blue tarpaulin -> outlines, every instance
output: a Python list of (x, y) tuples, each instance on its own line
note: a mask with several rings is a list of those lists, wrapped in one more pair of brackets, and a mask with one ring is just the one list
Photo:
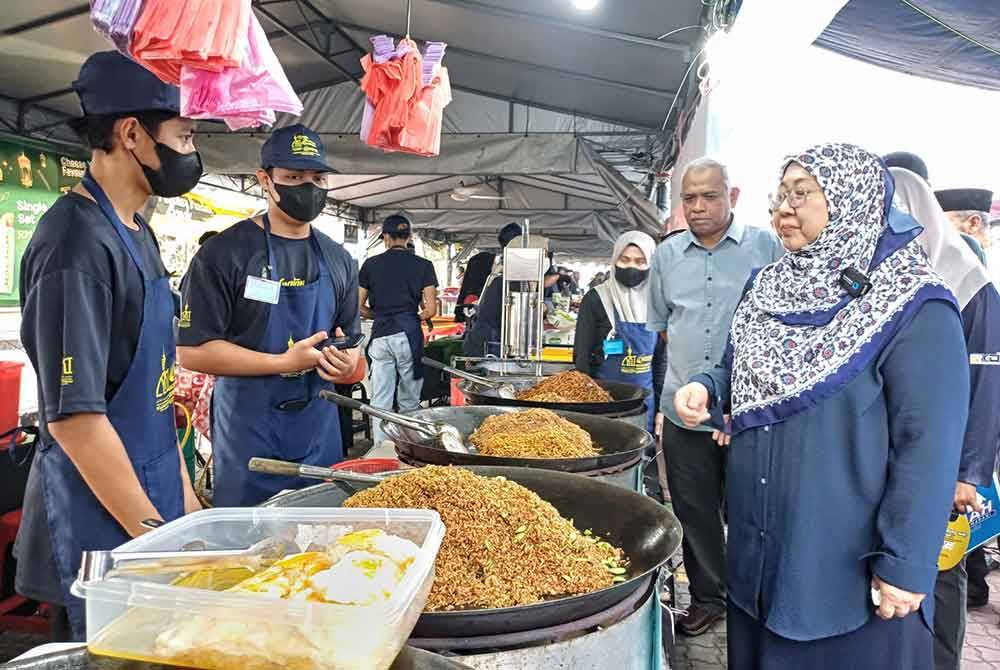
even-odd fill
[(1000, 0), (850, 0), (815, 42), (819, 46), (871, 63), (910, 74), (955, 83), (996, 90), (1000, 90)]

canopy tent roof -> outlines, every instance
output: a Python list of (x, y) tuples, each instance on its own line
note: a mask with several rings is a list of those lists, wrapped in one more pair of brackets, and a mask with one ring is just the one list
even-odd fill
[[(690, 73), (704, 40), (710, 12), (733, 5), (732, 0), (630, 0), (627, 11), (607, 0), (590, 12), (577, 12), (569, 0), (412, 0), (411, 37), (444, 41), (454, 99), (445, 116), (441, 159), (428, 159), (381, 153), (362, 146), (357, 137), (364, 100), (356, 84), (363, 74), (359, 61), (371, 35), (406, 33), (406, 0), (253, 0), (253, 5), (289, 78), (306, 105), (303, 122), (323, 133), (341, 173), (332, 199), (357, 209), (360, 219), (370, 223), (387, 213), (406, 209), (423, 230), (464, 240), (529, 214), (548, 237), (598, 241), (597, 250), (580, 243), (580, 249), (602, 256), (616, 234), (626, 228), (658, 229), (656, 208), (647, 202), (653, 173), (664, 168), (673, 150), (674, 126), (692, 88)], [(5, 58), (0, 74), (0, 124), (14, 132), (66, 143), (77, 142), (64, 121), (80, 112), (70, 84), (87, 54), (110, 47), (89, 25), (88, 3), (68, 0), (33, 0), (27, 3), (9, 3), (0, 19)], [(212, 171), (247, 175), (256, 168), (261, 135), (217, 133), (209, 123), (198, 143)], [(449, 194), (459, 184), (502, 194), (505, 200), (454, 201)]]
[[(636, 152), (649, 157), (661, 141), (658, 135), (632, 132), (600, 122), (577, 120), (577, 132), (557, 132), (573, 120), (555, 112), (535, 112), (498, 102), (493, 110), (479, 96), (457, 93), (455, 102), (446, 109), (445, 124), (451, 131), (443, 136), (440, 156), (432, 159), (397, 153), (388, 155), (365, 146), (358, 137), (363, 95), (352, 83), (306, 94), (303, 121), (322, 134), (331, 165), (338, 173), (330, 197), (338, 203), (354, 207), (363, 223), (376, 223), (389, 214), (406, 211), (417, 229), (448, 240), (465, 242), (476, 236), (485, 247), (495, 244), (494, 233), (510, 221), (531, 218), (533, 230), (557, 240), (588, 240), (590, 246), (578, 245), (578, 251), (604, 258), (619, 231), (637, 228), (655, 235), (659, 230), (659, 213), (644, 191), (626, 177), (646, 175), (628, 170)], [(237, 175), (253, 172), (258, 165), (263, 134), (219, 133), (198, 138), (204, 160), (213, 172)], [(511, 122), (505, 115), (524, 115), (520, 123), (529, 132), (507, 133), (496, 131)], [(455, 188), (468, 187), (489, 198), (461, 199)], [(569, 253), (567, 244), (558, 244), (559, 250)]]
[(907, 73), (939, 80), (1000, 91), (1000, 3), (980, 0), (850, 0), (839, 12), (817, 40), (815, 44), (854, 58)]
[[(678, 90), (683, 88), (691, 58), (705, 36), (701, 26), (706, 8), (702, 0), (630, 0), (627, 12), (613, 2), (601, 2), (593, 12), (576, 12), (569, 0), (553, 1), (542, 7), (532, 0), (413, 0), (410, 33), (415, 40), (432, 39), (449, 43), (446, 59), (454, 89), (492, 99), (647, 131), (671, 130), (664, 120)], [(69, 141), (73, 137), (57, 122), (80, 111), (69, 85), (86, 55), (110, 47), (89, 25), (89, 3), (66, 0), (34, 0), (7, 4), (0, 20), (5, 60), (0, 76), (1, 119), (22, 134), (44, 134)], [(359, 59), (368, 48), (367, 37), (380, 33), (400, 35), (406, 31), (406, 0), (253, 0), (253, 5), (294, 87), (301, 93), (320, 90), (362, 77)]]
[[(656, 236), (659, 230), (659, 212), (641, 191), (599, 154), (590, 140), (567, 133), (509, 134), (454, 134), (443, 137), (441, 157), (434, 159), (398, 154), (391, 155), (392, 174), (387, 174), (387, 156), (364, 147), (356, 135), (325, 134), (324, 138), (330, 162), (336, 171), (331, 199), (353, 208), (364, 223), (375, 223), (392, 213), (405, 212), (425, 236), (453, 242), (468, 242), (475, 238), (478, 248), (496, 247), (495, 232), (508, 223), (530, 219), (533, 232), (552, 238), (557, 251), (576, 256), (605, 258), (614, 240), (623, 229), (640, 229)], [(203, 156), (209, 166), (225, 160), (236, 176), (255, 169), (264, 135), (219, 134), (206, 136), (201, 142)], [(473, 187), (477, 194), (495, 196), (487, 199), (456, 200), (456, 187)]]

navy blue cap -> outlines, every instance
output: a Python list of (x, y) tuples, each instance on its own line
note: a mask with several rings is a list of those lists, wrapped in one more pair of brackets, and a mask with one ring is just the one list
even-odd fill
[(105, 115), (151, 111), (164, 111), (180, 115), (179, 88), (163, 82), (148, 70), (116, 51), (106, 51), (93, 54), (82, 65), (78, 79), (71, 85), (79, 97), (84, 115)]
[(391, 234), (399, 236), (407, 236), (412, 234), (412, 225), (410, 221), (405, 215), (399, 214), (389, 215), (383, 222), (382, 229), (382, 234)]
[(324, 145), (318, 133), (301, 124), (296, 124), (274, 130), (263, 146), (261, 152), (261, 166), (266, 169), (274, 167), (296, 170), (308, 170), (324, 172), (336, 172), (326, 162), (326, 154)]

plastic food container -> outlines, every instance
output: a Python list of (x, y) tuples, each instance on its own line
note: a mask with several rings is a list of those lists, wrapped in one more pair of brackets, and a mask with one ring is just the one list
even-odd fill
[(120, 578), (73, 584), (73, 593), (86, 599), (88, 646), (93, 653), (127, 659), (216, 670), (268, 670), (282, 668), (315, 668), (319, 670), (381, 670), (388, 669), (410, 634), (423, 609), (434, 578), (434, 562), (446, 529), (436, 512), (427, 510), (390, 510), (322, 508), (224, 508), (198, 512), (168, 524), (120, 547), (117, 552), (178, 551), (200, 540), (204, 549), (243, 549), (271, 536), (294, 542), (304, 551), (312, 542), (322, 546), (347, 532), (375, 529), (413, 541), (421, 550), (392, 593), (370, 605), (344, 605), (302, 600), (287, 600), (261, 593), (222, 592), (170, 585), (178, 576)]

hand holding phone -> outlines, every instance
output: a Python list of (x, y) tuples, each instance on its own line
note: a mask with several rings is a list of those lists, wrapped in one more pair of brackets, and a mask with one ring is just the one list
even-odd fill
[(363, 343), (366, 337), (363, 333), (354, 334), (338, 337), (329, 338), (315, 345), (319, 351), (327, 347), (333, 347), (340, 351), (357, 348)]

